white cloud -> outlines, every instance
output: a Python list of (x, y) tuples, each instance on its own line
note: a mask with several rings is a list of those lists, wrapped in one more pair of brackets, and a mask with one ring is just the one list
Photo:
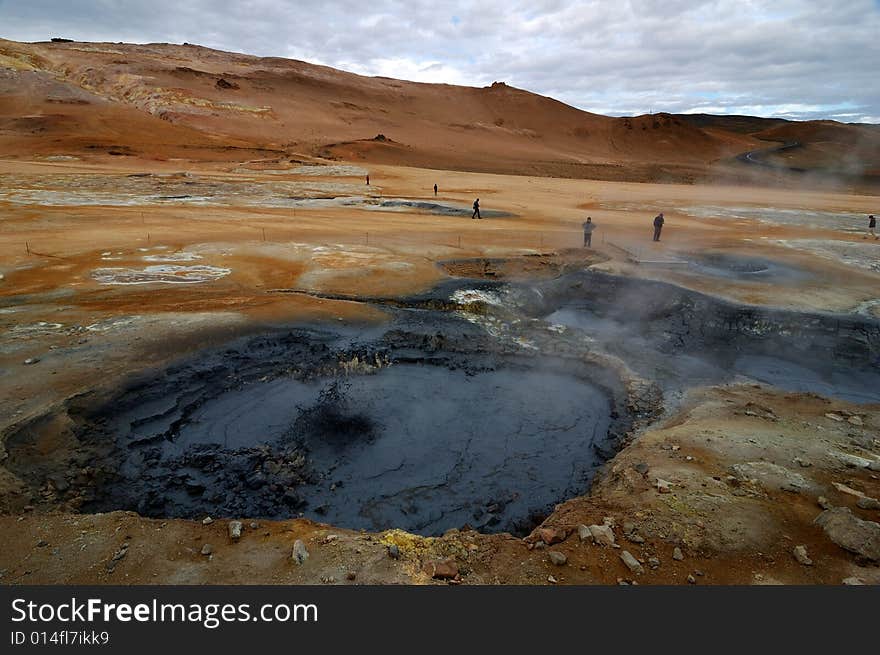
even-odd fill
[(874, 0), (848, 0), (844, 3), (812, 0), (590, 0), (575, 2), (555, 0), (489, 0), (480, 2), (377, 0), (370, 1), (268, 0), (153, 0), (144, 3), (131, 0), (0, 0), (0, 37), (39, 41), (56, 35), (85, 40), (189, 42), (260, 55), (289, 56), (367, 74), (430, 82), (479, 85), (498, 80), (554, 97), (587, 110), (616, 115), (652, 111), (742, 113), (810, 118), (849, 114), (863, 118), (880, 116), (880, 89), (876, 72), (880, 58), (880, 4)]

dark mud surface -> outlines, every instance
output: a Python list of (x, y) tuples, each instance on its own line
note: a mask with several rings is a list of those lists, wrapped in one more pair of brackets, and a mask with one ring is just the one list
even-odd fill
[(385, 307), (391, 320), (379, 328), (298, 326), (236, 341), (220, 349), (200, 352), (165, 370), (143, 372), (120, 390), (101, 390), (69, 400), (64, 410), (19, 427), (7, 437), (7, 467), (30, 486), (26, 503), (94, 512), (126, 508), (153, 517), (239, 516), (277, 518), (301, 515), (344, 527), (374, 530), (397, 527), (428, 535), (467, 525), (486, 531), (528, 532), (562, 500), (585, 493), (595, 472), (639, 428), (657, 417), (689, 388), (727, 382), (752, 382), (860, 402), (880, 402), (880, 321), (855, 315), (809, 314), (740, 305), (667, 284), (582, 270), (538, 283), (505, 283), (458, 279), (413, 298), (360, 299)]
[(424, 323), (427, 312), (402, 312), (395, 329), (376, 334), (350, 331), (294, 330), (241, 341), (217, 352), (204, 353), (170, 370), (145, 376), (111, 398), (81, 398), (69, 404), (67, 415), (72, 424), (65, 439), (77, 444), (71, 460), (56, 462), (53, 470), (33, 471), (41, 446), (35, 438), (46, 426), (34, 426), (9, 441), (12, 468), (33, 478), (45, 477), (56, 496), (74, 501), (82, 511), (132, 510), (153, 517), (247, 516), (273, 518), (302, 515), (346, 527), (376, 530), (397, 527), (429, 535), (467, 524), (488, 531), (528, 532), (561, 500), (585, 492), (596, 469), (612, 454), (628, 424), (618, 380), (610, 373), (572, 360), (526, 356), (493, 347), (470, 322), (441, 317), (442, 335), (407, 331)]
[(724, 279), (730, 281), (748, 282), (752, 283), (757, 282), (777, 285), (798, 284), (815, 277), (813, 273), (792, 265), (769, 259), (757, 257), (749, 257), (724, 253), (710, 253), (694, 257), (689, 263), (689, 270), (698, 275)]
[(811, 314), (741, 305), (663, 283), (639, 281), (594, 273), (571, 276), (545, 286), (543, 297), (534, 309), (547, 321), (572, 328), (595, 341), (596, 347), (620, 357), (635, 371), (657, 382), (667, 394), (698, 386), (734, 381), (753, 380), (791, 391), (810, 392), (860, 403), (880, 402), (880, 321), (849, 315)]

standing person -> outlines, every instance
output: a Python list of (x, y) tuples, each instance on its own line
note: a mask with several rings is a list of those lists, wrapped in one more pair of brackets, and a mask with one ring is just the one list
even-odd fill
[(366, 176), (366, 185), (370, 186), (370, 177), (368, 173)]
[(874, 215), (869, 215), (868, 218), (869, 219), (868, 226), (868, 231), (869, 235), (873, 237), (875, 240), (879, 239), (875, 231), (876, 227), (876, 219)]
[(592, 221), (591, 217), (588, 216), (586, 220), (582, 225), (583, 229), (584, 243), (584, 247), (591, 247), (591, 242), (592, 232), (595, 230), (596, 226)]
[(659, 213), (654, 219), (653, 223), (654, 227), (654, 232), (653, 241), (657, 242), (660, 241), (660, 237), (663, 226), (665, 221), (664, 220), (663, 213)]
[(474, 201), (473, 206), (473, 210), (472, 219), (478, 218), (481, 219), (479, 203), (479, 198), (478, 198)]
[(433, 184), (434, 196), (437, 196), (438, 192), (438, 186), (435, 182), (434, 186)]

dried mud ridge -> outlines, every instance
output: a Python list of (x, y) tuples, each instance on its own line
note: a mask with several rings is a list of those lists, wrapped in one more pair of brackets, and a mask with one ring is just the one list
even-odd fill
[(301, 515), (344, 527), (376, 530), (397, 527), (428, 535), (467, 525), (488, 532), (529, 533), (561, 501), (586, 492), (599, 467), (689, 388), (745, 379), (862, 402), (880, 400), (880, 322), (865, 317), (799, 313), (738, 305), (670, 285), (585, 271), (534, 284), (455, 279), (412, 299), (360, 299), (384, 306), (392, 321), (381, 328), (298, 327), (239, 340), (220, 349), (199, 353), (166, 370), (144, 372), (116, 391), (99, 390), (70, 400), (59, 411), (17, 427), (6, 436), (7, 468), (27, 484), (24, 492), (7, 500), (7, 510), (20, 511), (25, 505), (88, 512), (128, 509), (153, 517), (242, 516), (276, 518)]

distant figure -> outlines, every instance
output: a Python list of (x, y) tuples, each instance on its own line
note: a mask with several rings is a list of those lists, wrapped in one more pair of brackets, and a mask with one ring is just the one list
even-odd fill
[(653, 222), (654, 228), (654, 232), (653, 241), (658, 242), (660, 239), (661, 232), (664, 224), (664, 218), (662, 212), (655, 217)]
[(583, 229), (584, 243), (584, 247), (591, 247), (591, 242), (592, 232), (595, 230), (596, 226), (592, 221), (591, 217), (588, 216), (586, 220), (582, 225)]
[(868, 228), (868, 232), (876, 241), (878, 238), (875, 230), (876, 228), (876, 219), (874, 215), (869, 215), (868, 219), (869, 219)]
[(473, 206), (473, 210), (472, 219), (476, 218), (481, 219), (479, 203), (479, 198), (478, 198), (474, 201)]
[(368, 173), (366, 176), (366, 185), (370, 186), (370, 177)]
[(438, 185), (435, 183), (433, 187), (435, 197), (438, 193)]

